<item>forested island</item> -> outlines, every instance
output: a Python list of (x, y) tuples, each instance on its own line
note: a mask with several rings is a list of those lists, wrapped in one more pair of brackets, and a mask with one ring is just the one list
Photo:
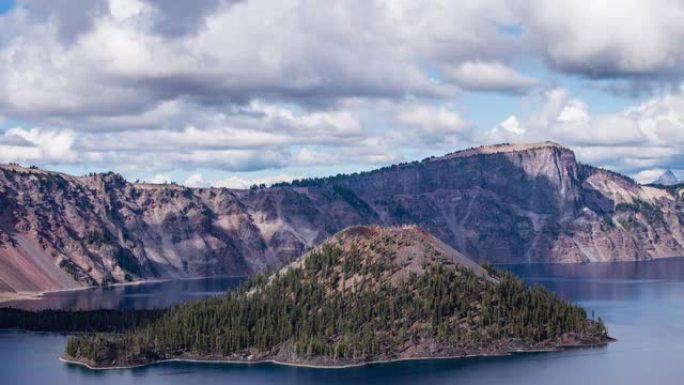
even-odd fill
[(584, 310), (561, 299), (541, 287), (527, 288), (523, 282), (509, 273), (479, 266), (423, 230), (414, 227), (390, 228), (357, 226), (344, 230), (281, 270), (252, 278), (235, 291), (222, 296), (177, 306), (155, 319), (122, 333), (72, 336), (68, 341), (63, 360), (96, 368), (133, 367), (168, 360), (202, 360), (236, 362), (271, 361), (288, 364), (337, 367), (389, 360), (507, 354), (522, 351), (556, 350), (571, 346), (604, 344), (610, 340), (602, 321), (589, 319)]

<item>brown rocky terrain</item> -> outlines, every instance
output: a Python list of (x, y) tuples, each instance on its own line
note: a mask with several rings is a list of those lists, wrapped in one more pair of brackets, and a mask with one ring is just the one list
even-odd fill
[(238, 190), (130, 183), (114, 172), (79, 177), (12, 165), (0, 165), (0, 291), (41, 291), (152, 278), (168, 278), (224, 274), (242, 275), (285, 264), (341, 229), (354, 224), (416, 224), (428, 230), (445, 243), (477, 261), (510, 262), (581, 262), (643, 260), (684, 255), (684, 216), (681, 187), (642, 186), (618, 174), (578, 163), (572, 151), (552, 142), (532, 145), (502, 145), (477, 148), (359, 174), (303, 181), (261, 189)]

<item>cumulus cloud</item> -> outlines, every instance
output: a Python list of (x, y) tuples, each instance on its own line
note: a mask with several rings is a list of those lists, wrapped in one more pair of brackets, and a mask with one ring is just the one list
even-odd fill
[(540, 0), (514, 1), (514, 12), (522, 18), (525, 27), (544, 51), (550, 63), (560, 70), (592, 77), (643, 76), (647, 75), (660, 77), (674, 75), (681, 76), (684, 62), (684, 46), (678, 43), (684, 36), (684, 2), (668, 0), (657, 0), (645, 2), (638, 0), (597, 0), (588, 4), (584, 2), (552, 2)]
[(74, 151), (73, 147), (75, 139), (75, 133), (69, 130), (47, 129), (34, 128), (29, 130), (21, 128), (12, 128), (5, 131), (3, 136), (0, 139), (0, 148), (3, 148), (1, 159), (6, 162), (11, 161), (24, 161), (29, 162), (38, 160), (43, 162), (68, 163), (75, 161), (77, 159), (77, 155)]
[[(586, 4), (545, 2), (538, 0), (431, 0), (423, 2), (404, 0), (360, 0), (323, 2), (306, 0), (207, 0), (195, 3), (182, 0), (17, 0), (16, 7), (0, 16), (0, 113), (18, 127), (0, 132), (0, 161), (17, 161), (56, 165), (74, 164), (158, 173), (206, 168), (228, 171), (248, 171), (315, 165), (384, 164), (402, 160), (407, 154), (440, 152), (485, 141), (522, 141), (554, 139), (577, 147), (579, 155), (625, 169), (656, 168), (667, 160), (676, 161), (681, 134), (681, 92), (678, 88), (684, 64), (684, 9), (677, 1), (599, 0)], [(560, 87), (548, 89), (550, 80), (531, 71), (537, 63), (553, 72), (603, 79), (605, 88), (649, 89), (660, 93), (626, 111), (592, 116), (591, 106)], [(499, 124), (485, 134), (461, 103), (462, 95), (503, 93), (505, 98), (537, 98), (535, 110), (528, 114), (508, 110)], [(637, 143), (647, 143), (648, 157), (638, 151)], [(212, 183), (194, 175), (193, 184)], [(659, 86), (663, 83), (671, 86), (666, 93)], [(515, 24), (517, 33), (505, 32)]]
[[(405, 95), (436, 96), (453, 94), (453, 88), (433, 81), (418, 65), (415, 48), (405, 47), (415, 42), (404, 39), (396, 28), (388, 29), (393, 20), (382, 3), (361, 1), (339, 3), (336, 7), (321, 7), (319, 2), (288, 0), (276, 3), (259, 0), (218, 4), (209, 14), (200, 14), (201, 22), (195, 20), (193, 33), (179, 37), (160, 34), (154, 26), (159, 14), (174, 13), (178, 5), (134, 0), (109, 0), (90, 15), (90, 20), (77, 30), (68, 44), (59, 39), (64, 18), (75, 18), (50, 6), (47, 19), (36, 27), (32, 7), (21, 7), (4, 17), (0, 31), (10, 36), (0, 51), (0, 79), (4, 87), (0, 107), (15, 115), (36, 117), (41, 115), (52, 118), (95, 115), (104, 116), (144, 112), (166, 101), (188, 98), (201, 105), (247, 102), (255, 97), (293, 99), (300, 103), (318, 103), (339, 97), (401, 97)], [(358, 38), (359, 31), (363, 31), (367, 38)], [(360, 14), (367, 14), (368, 18), (356, 18)]]
[(394, 141), (399, 145), (411, 144), (416, 147), (420, 145), (430, 147), (433, 152), (442, 149), (452, 148), (467, 137), (473, 127), (472, 123), (464, 118), (457, 112), (445, 106), (440, 107), (420, 105), (402, 107), (396, 114), (397, 135), (394, 136)]
[(418, 7), (410, 1), (348, 1), (322, 6), (320, 2), (287, 0), (275, 3), (262, 0), (245, 1), (210, 0), (191, 5), (184, 1), (133, 0), (53, 1), (20, 0), (10, 13), (0, 15), (0, 113), (26, 123), (21, 130), (44, 136), (55, 130), (71, 133), (61, 137), (54, 151), (35, 142), (47, 139), (21, 137), (32, 144), (6, 150), (6, 160), (34, 160), (40, 163), (64, 164), (74, 161), (73, 152), (90, 165), (157, 172), (181, 168), (207, 167), (230, 171), (244, 171), (300, 165), (364, 162), (374, 164), (399, 159), (406, 145), (458, 142), (472, 124), (455, 111), (451, 103), (461, 90), (457, 85), (436, 79), (425, 68), (425, 63), (436, 66), (471, 59), (472, 55), (500, 60), (511, 52), (512, 39), (499, 33), (496, 25), (508, 22), (512, 15), (496, 0), (436, 3), (434, 7)]
[(259, 185), (264, 184), (269, 186), (275, 183), (284, 182), (289, 182), (295, 179), (300, 179), (302, 178), (285, 174), (280, 174), (272, 176), (251, 178), (246, 178), (234, 175), (225, 179), (213, 181), (210, 186), (217, 187), (221, 187), (237, 189), (247, 189), (254, 185)]
[(495, 127), (492, 133), (493, 137), (497, 137), (500, 135), (514, 134), (515, 135), (522, 135), (525, 133), (525, 129), (521, 127), (521, 124), (516, 116), (511, 115), (504, 120)]
[(557, 117), (557, 121), (562, 123), (585, 122), (590, 119), (588, 112), (587, 106), (582, 102), (576, 99), (572, 99), (567, 102), (563, 107)]
[(0, 162), (6, 163), (13, 162), (29, 162), (41, 159), (42, 154), (39, 148), (33, 147), (10, 145), (4, 144), (0, 144)]
[(412, 106), (402, 111), (398, 115), (398, 121), (414, 127), (424, 127), (437, 132), (459, 132), (469, 127), (471, 124), (461, 117), (457, 112), (451, 111), (445, 108), (433, 108), (426, 106)]
[[(381, 165), (404, 160), (400, 150), (407, 147), (414, 148), (445, 149), (470, 131), (471, 124), (449, 108), (416, 102), (406, 103), (383, 102), (371, 103), (351, 101), (340, 105), (333, 109), (306, 111), (290, 106), (256, 101), (229, 114), (219, 112), (203, 115), (201, 128), (192, 124), (179, 129), (173, 126), (153, 128), (104, 130), (75, 130), (40, 128), (14, 128), (6, 131), (1, 143), (17, 147), (7, 154), (8, 161), (38, 160), (52, 164), (70, 164), (79, 162), (105, 168), (115, 165), (117, 170), (149, 172), (192, 171), (197, 168), (208, 168), (226, 171), (251, 171), (297, 166), (352, 164)], [(386, 129), (374, 129), (371, 124), (379, 124)]]
[(539, 94), (535, 109), (527, 116), (511, 116), (479, 138), (487, 142), (533, 142), (551, 140), (565, 144), (573, 148), (581, 159), (587, 162), (616, 169), (637, 176), (639, 180), (645, 180), (658, 170), (669, 166), (683, 168), (684, 158), (684, 94), (680, 93), (655, 97), (619, 112), (591, 115), (585, 103), (575, 98), (565, 89), (555, 88)]
[(202, 174), (196, 173), (195, 173), (186, 178), (182, 185), (184, 185), (188, 187), (204, 187), (207, 183), (204, 178)]
[(172, 179), (170, 175), (168, 174), (156, 174), (151, 178), (147, 181), (147, 182), (155, 184), (164, 184), (171, 183)]
[(641, 183), (648, 184), (646, 183), (651, 183), (655, 181), (664, 174), (668, 170), (660, 168), (651, 169), (643, 170), (633, 175), (634, 179)]
[[(681, 74), (684, 49), (677, 43), (684, 34), (684, 7), (678, 2), (662, 0), (647, 3), (637, 0), (598, 0), (590, 6), (569, 2), (558, 4), (540, 1), (465, 0), (416, 2), (400, 0), (347, 1), (326, 5), (314, 1), (286, 0), (275, 3), (262, 0), (243, 1), (211, 0), (193, 3), (177, 0), (64, 0), (52, 1), (20, 0), (14, 11), (2, 16), (0, 46), (0, 66), (4, 88), (0, 108), (16, 115), (70, 118), (96, 115), (102, 117), (145, 112), (162, 103), (187, 98), (200, 105), (248, 102), (254, 98), (279, 98), (309, 104), (329, 102), (340, 97), (400, 98), (409, 95), (451, 98), (457, 90), (448, 83), (452, 81), (466, 89), (518, 92), (535, 85), (535, 80), (512, 69), (505, 62), (512, 58), (544, 55), (558, 70), (598, 77)], [(501, 25), (519, 24), (522, 36), (501, 33)], [(438, 81), (426, 71), (430, 67), (443, 69), (447, 82)]]
[(466, 61), (453, 68), (445, 69), (445, 74), (448, 79), (452, 80), (465, 89), (483, 91), (524, 92), (537, 84), (535, 79), (521, 74), (499, 62), (470, 61)]

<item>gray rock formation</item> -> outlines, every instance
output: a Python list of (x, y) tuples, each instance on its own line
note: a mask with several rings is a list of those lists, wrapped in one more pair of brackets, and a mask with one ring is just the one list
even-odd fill
[(684, 255), (684, 211), (682, 207), (682, 189), (639, 185), (624, 176), (578, 163), (572, 151), (555, 143), (530, 145), (503, 145), (477, 148), (359, 174), (303, 181), (261, 189), (237, 190), (129, 183), (114, 173), (80, 177), (11, 165), (0, 166), (0, 291), (38, 291), (152, 278), (167, 278), (227, 274), (242, 275), (286, 263), (345, 227), (358, 224), (418, 224), (457, 250), (478, 261), (511, 262), (579, 262), (641, 260)]
[(679, 183), (679, 181), (677, 177), (671, 170), (667, 170), (666, 172), (657, 179), (651, 183), (655, 185), (670, 186), (675, 185)]

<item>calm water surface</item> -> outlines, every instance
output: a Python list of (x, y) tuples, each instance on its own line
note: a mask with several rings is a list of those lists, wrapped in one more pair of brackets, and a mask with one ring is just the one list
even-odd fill
[[(3, 384), (40, 384), (61, 385), (94, 384), (226, 384), (324, 384), (328, 385), (341, 384), (508, 384), (683, 384), (684, 378), (684, 258), (645, 263), (624, 263), (589, 265), (511, 265), (506, 267), (525, 278), (529, 283), (543, 285), (568, 299), (575, 301), (606, 321), (611, 335), (620, 341), (601, 348), (575, 349), (559, 353), (528, 354), (505, 357), (456, 360), (437, 360), (405, 362), (339, 370), (293, 368), (268, 364), (251, 365), (168, 363), (140, 369), (97, 372), (61, 363), (56, 359), (63, 350), (65, 337), (51, 334), (20, 333), (9, 331), (0, 332), (0, 378)], [(49, 304), (75, 308), (112, 307), (147, 308), (214, 294), (233, 287), (237, 281), (226, 278), (162, 283), (59, 294), (59, 300), (51, 298)]]
[(124, 309), (146, 310), (167, 308), (177, 303), (185, 302), (222, 294), (240, 284), (246, 278), (226, 277), (213, 277), (198, 279), (187, 279), (172, 281), (166, 281), (127, 285), (91, 288), (79, 290), (47, 293), (37, 299), (7, 302), (0, 306), (32, 310), (54, 309), (71, 310)]

